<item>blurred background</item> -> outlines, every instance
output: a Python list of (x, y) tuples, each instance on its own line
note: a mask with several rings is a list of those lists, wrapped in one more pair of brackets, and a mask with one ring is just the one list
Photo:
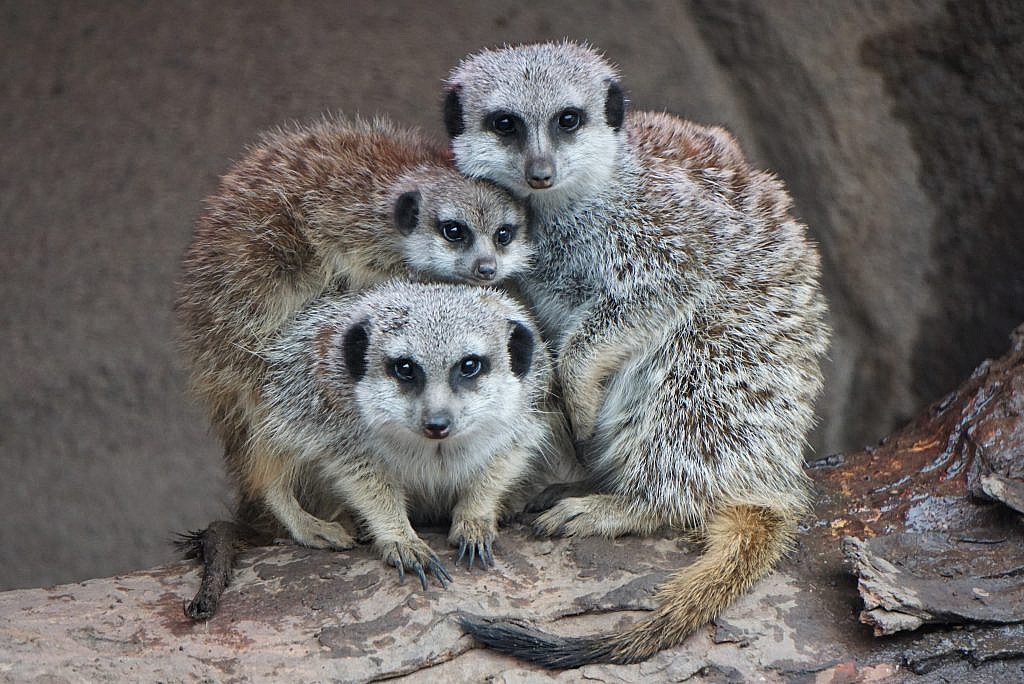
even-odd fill
[(783, 177), (822, 252), (835, 335), (813, 448), (820, 455), (871, 444), (960, 382), (981, 360), (1005, 351), (1009, 331), (1024, 319), (1024, 7), (1010, 0), (946, 2), (829, 0), (648, 2), (604, 0), (575, 3), (522, 0), (516, 3), (440, 2), (3, 2), (0, 42), (0, 321), (0, 589), (66, 582), (141, 568), (173, 558), (168, 539), (226, 513), (230, 502), (218, 448), (198, 407), (185, 395), (171, 308), (178, 265), (205, 195), (258, 132), (282, 122), (311, 119), (326, 111), (386, 114), (440, 137), (441, 80), (460, 57), (483, 46), (559, 38), (589, 40), (620, 65), (633, 104), (731, 128), (753, 161)]

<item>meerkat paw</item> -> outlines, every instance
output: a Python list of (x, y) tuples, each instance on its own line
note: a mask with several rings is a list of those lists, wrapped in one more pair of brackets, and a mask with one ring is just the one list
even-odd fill
[(356, 547), (356, 542), (344, 525), (336, 522), (330, 522), (310, 517), (298, 526), (290, 530), (291, 535), (298, 544), (308, 547), (318, 549), (346, 550)]
[(477, 556), (479, 556), (482, 568), (494, 567), (493, 542), (497, 535), (497, 528), (494, 521), (484, 518), (478, 519), (458, 519), (453, 523), (448, 536), (449, 543), (459, 549), (458, 556), (455, 561), (456, 567), (465, 556), (468, 550), (467, 568), (471, 569)]
[(525, 513), (536, 514), (549, 510), (562, 500), (571, 497), (581, 497), (593, 491), (591, 485), (585, 481), (558, 483), (550, 485), (529, 500), (523, 509)]
[(607, 494), (594, 494), (583, 497), (573, 497), (562, 499), (549, 510), (539, 516), (534, 522), (533, 528), (536, 535), (545, 537), (552, 536), (597, 536), (614, 537), (630, 533), (648, 534), (658, 527), (658, 521), (635, 510), (636, 508), (620, 496)]
[(424, 590), (428, 588), (427, 574), (432, 575), (445, 588), (452, 579), (444, 565), (427, 544), (417, 537), (411, 539), (380, 542), (377, 543), (378, 550), (385, 564), (396, 568), (399, 574), (400, 582), (404, 582), (405, 574), (407, 570), (416, 574)]

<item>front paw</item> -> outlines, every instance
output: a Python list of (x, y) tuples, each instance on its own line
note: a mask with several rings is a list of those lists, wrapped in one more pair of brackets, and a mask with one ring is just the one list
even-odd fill
[(427, 591), (427, 572), (437, 579), (443, 588), (447, 588), (447, 582), (451, 581), (451, 577), (443, 564), (425, 542), (416, 537), (409, 539), (377, 542), (376, 546), (385, 564), (396, 568), (399, 575), (400, 581), (404, 582), (405, 573), (407, 570), (416, 574), (420, 581), (423, 589)]
[(559, 536), (563, 537), (584, 536), (593, 536), (603, 534), (603, 521), (600, 514), (591, 507), (589, 497), (571, 497), (562, 499), (548, 510), (536, 518), (533, 525), (534, 534), (541, 537)]
[(523, 509), (526, 514), (538, 514), (550, 509), (562, 500), (571, 497), (578, 497), (589, 493), (593, 490), (587, 482), (571, 482), (567, 483), (558, 483), (550, 485), (529, 500)]
[(482, 567), (494, 567), (493, 542), (497, 535), (497, 527), (494, 521), (489, 519), (459, 519), (454, 521), (448, 537), (449, 543), (459, 549), (456, 565), (465, 557), (468, 550), (467, 568), (472, 568), (476, 557), (479, 556)]
[(308, 547), (318, 549), (346, 550), (356, 547), (356, 542), (352, 536), (342, 524), (334, 522), (330, 522), (310, 517), (295, 529), (291, 530), (292, 537), (298, 544)]

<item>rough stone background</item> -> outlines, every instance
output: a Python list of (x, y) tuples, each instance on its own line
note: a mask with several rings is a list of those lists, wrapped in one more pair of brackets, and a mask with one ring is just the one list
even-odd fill
[(814, 446), (820, 453), (854, 449), (876, 440), (961, 379), (983, 358), (1000, 353), (1007, 334), (1024, 316), (1024, 84), (1024, 7), (1012, 0), (951, 2), (831, 0), (553, 3), (531, 0), (508, 4), (445, 2), (265, 2), (96, 4), (5, 0), (0, 5), (0, 220), (5, 247), (0, 262), (0, 588), (39, 586), (145, 567), (170, 558), (170, 534), (223, 514), (229, 500), (217, 449), (200, 413), (184, 395), (170, 309), (178, 263), (203, 197), (234, 158), (263, 128), (329, 111), (383, 113), (440, 135), (439, 82), (459, 57), (485, 45), (568, 37), (592, 41), (620, 65), (634, 104), (732, 128), (756, 163), (774, 170), (789, 184), (802, 217), (821, 246), (835, 338)]

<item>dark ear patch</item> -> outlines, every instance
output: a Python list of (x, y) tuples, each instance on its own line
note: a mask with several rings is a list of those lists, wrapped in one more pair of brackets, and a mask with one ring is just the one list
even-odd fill
[(403, 193), (397, 200), (394, 209), (394, 221), (397, 229), (403, 235), (408, 235), (416, 228), (419, 216), (420, 194), (418, 191), (414, 190)]
[(369, 342), (367, 328), (368, 321), (364, 320), (354, 324), (346, 331), (342, 343), (342, 348), (345, 365), (354, 381), (358, 382), (365, 376), (368, 365), (366, 356)]
[(445, 127), (448, 133), (449, 137), (454, 138), (461, 134), (465, 131), (465, 126), (463, 114), (463, 109), (460, 96), (461, 86), (455, 86), (447, 91), (444, 103), (444, 109), (443, 114)]
[(519, 321), (510, 321), (512, 329), (509, 339), (508, 346), (510, 365), (513, 374), (520, 378), (524, 377), (528, 372), (531, 366), (534, 350), (534, 335), (528, 327)]
[(624, 94), (618, 82), (610, 79), (607, 92), (605, 106), (605, 117), (607, 125), (617, 131), (621, 129), (624, 119), (626, 104)]

